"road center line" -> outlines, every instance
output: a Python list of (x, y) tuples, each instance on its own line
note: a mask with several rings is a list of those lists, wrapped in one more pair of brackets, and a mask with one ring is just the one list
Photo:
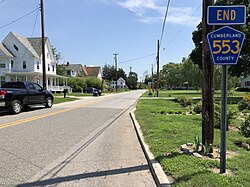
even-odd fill
[(22, 119), (17, 121), (7, 122), (9, 123), (0, 124), (0, 129), (9, 127), (14, 126), (20, 124), (26, 123), (32, 121), (40, 119), (47, 117), (52, 116), (63, 113), (77, 109), (81, 108), (97, 103), (97, 101), (93, 102), (92, 102), (80, 105), (72, 108), (64, 109), (58, 111), (45, 114), (39, 115), (33, 117)]

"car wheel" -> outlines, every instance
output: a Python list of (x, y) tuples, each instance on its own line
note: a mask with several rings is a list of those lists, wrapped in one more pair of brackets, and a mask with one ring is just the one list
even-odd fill
[(11, 102), (11, 106), (10, 111), (12, 114), (19, 114), (21, 112), (22, 108), (21, 102), (17, 100), (15, 100)]
[(53, 101), (51, 97), (47, 97), (46, 100), (45, 108), (46, 107), (47, 108), (51, 108), (53, 104)]

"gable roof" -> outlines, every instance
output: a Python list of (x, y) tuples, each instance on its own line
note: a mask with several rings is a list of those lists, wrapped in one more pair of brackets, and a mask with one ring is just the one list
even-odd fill
[(84, 71), (86, 74), (86, 76), (92, 76), (97, 77), (99, 73), (101, 68), (98, 66), (86, 66), (86, 65), (82, 67)]
[(27, 49), (31, 52), (32, 55), (38, 58), (40, 58), (36, 51), (35, 51), (33, 47), (27, 38), (24, 37), (15, 33), (11, 32), (9, 33), (13, 34)]
[(64, 65), (66, 70), (71, 70), (77, 72), (78, 76), (84, 76), (84, 71), (83, 73), (82, 65), (80, 64), (71, 64), (67, 63), (67, 65)]
[[(41, 57), (42, 51), (42, 41), (41, 37), (33, 37), (31, 38), (27, 38), (27, 39), (30, 43), (33, 48), (39, 57), (40, 55)], [(45, 37), (45, 43), (47, 42), (48, 38), (49, 37)]]
[(2, 52), (3, 55), (1, 56), (6, 57), (10, 57), (14, 58), (14, 55), (12, 54), (11, 53), (1, 42), (0, 44), (0, 55)]

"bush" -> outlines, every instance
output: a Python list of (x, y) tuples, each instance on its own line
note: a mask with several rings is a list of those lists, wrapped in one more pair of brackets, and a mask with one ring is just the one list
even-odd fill
[[(221, 121), (221, 109), (220, 105), (215, 105), (214, 120), (214, 128), (220, 129)], [(229, 126), (232, 120), (233, 119), (234, 119), (237, 112), (231, 108), (228, 108), (227, 113), (227, 121), (226, 128), (228, 131), (228, 124)]]
[(177, 96), (176, 101), (177, 102), (182, 106), (185, 107), (193, 105), (192, 104), (192, 100), (193, 99), (184, 97), (180, 97), (178, 98)]
[(243, 123), (241, 123), (240, 129), (240, 133), (244, 136), (248, 138), (250, 137), (250, 116), (248, 115)]
[(196, 114), (200, 114), (202, 111), (202, 104), (200, 101), (193, 109), (193, 110)]
[(243, 96), (243, 100), (238, 103), (238, 107), (240, 111), (243, 111), (245, 109), (250, 110), (250, 94), (245, 95)]

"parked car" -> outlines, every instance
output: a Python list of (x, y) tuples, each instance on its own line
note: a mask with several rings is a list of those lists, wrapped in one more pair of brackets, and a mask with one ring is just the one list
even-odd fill
[(101, 90), (93, 87), (88, 87), (86, 88), (85, 88), (84, 92), (87, 93), (93, 93), (94, 97), (96, 95), (97, 97), (97, 95), (101, 96), (102, 92)]
[(51, 108), (53, 104), (53, 100), (54, 100), (52, 93), (48, 90), (43, 89), (39, 84), (30, 82), (6, 82), (1, 86), (0, 91), (0, 108), (2, 108), (9, 111), (13, 114), (17, 114), (20, 113), (23, 108), (27, 108), (32, 105), (43, 105), (48, 108)]

